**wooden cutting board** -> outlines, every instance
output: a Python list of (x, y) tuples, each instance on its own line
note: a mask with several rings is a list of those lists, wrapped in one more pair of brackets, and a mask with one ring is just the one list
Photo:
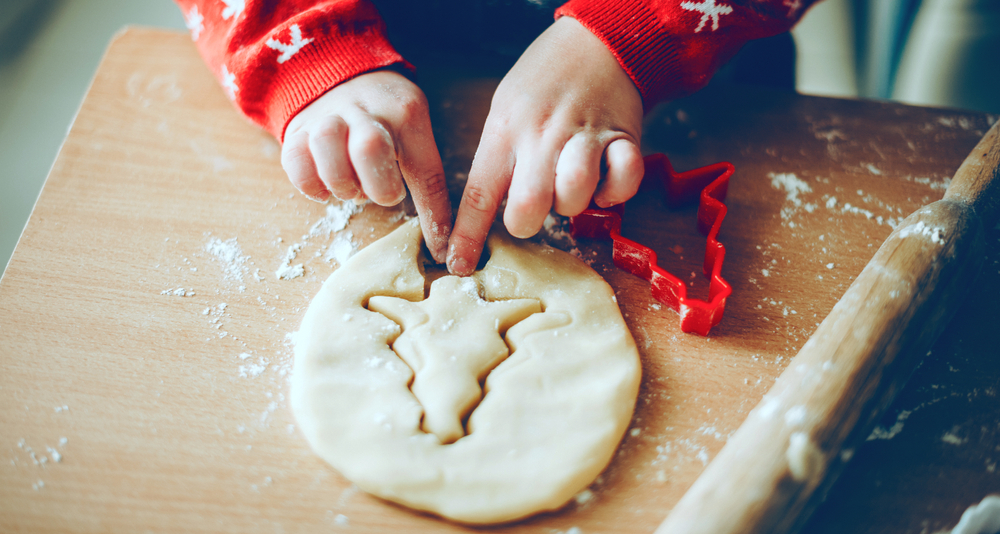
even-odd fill
[[(367, 245), (396, 225), (406, 210), (367, 206), (340, 229), (344, 209), (313, 204), (296, 193), (279, 167), (280, 145), (237, 115), (185, 34), (132, 28), (114, 40), (85, 99), (0, 285), (0, 530), (39, 532), (306, 532), (453, 531), (472, 530), (368, 497), (313, 455), (297, 430), (287, 401), (293, 334), (319, 285), (338, 265), (330, 256)], [(680, 171), (726, 159), (736, 165), (720, 240), (728, 247), (723, 274), (735, 287), (722, 323), (706, 338), (679, 332), (677, 315), (650, 298), (647, 284), (611, 266), (609, 245), (561, 238), (558, 220), (549, 240), (577, 252), (612, 284), (643, 358), (644, 377), (633, 423), (614, 461), (596, 483), (563, 510), (490, 530), (517, 532), (652, 532), (774, 381), (900, 218), (941, 196), (948, 178), (995, 117), (974, 113), (799, 96), (751, 88), (719, 86), (654, 110), (646, 120), (646, 152), (666, 152)], [(806, 532), (932, 532), (952, 526), (965, 508), (1000, 488), (999, 361), (994, 330), (1000, 314), (1000, 230), (990, 229), (988, 268), (974, 284), (978, 287), (882, 422), (873, 439), (861, 448)], [(471, 76), (450, 66), (422, 70), (439, 145), (457, 199), (497, 79)], [(694, 207), (669, 212), (655, 196), (630, 202), (623, 234), (657, 249), (663, 265), (690, 282), (694, 296), (708, 294), (700, 270), (705, 238), (696, 232)], [(284, 265), (303, 265), (305, 275), (284, 281), (274, 274)]]

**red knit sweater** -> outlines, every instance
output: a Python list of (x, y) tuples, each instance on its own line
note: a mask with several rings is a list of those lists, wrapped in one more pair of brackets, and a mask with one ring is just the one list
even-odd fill
[[(234, 103), (250, 119), (281, 139), (288, 122), (303, 108), (337, 84), (369, 71), (396, 64), (412, 68), (387, 40), (385, 24), (370, 0), (178, 0), (193, 40)], [(572, 16), (605, 43), (635, 83), (647, 108), (660, 101), (684, 96), (706, 85), (713, 73), (750, 40), (774, 35), (789, 30), (815, 0), (570, 0), (556, 11), (556, 17)]]

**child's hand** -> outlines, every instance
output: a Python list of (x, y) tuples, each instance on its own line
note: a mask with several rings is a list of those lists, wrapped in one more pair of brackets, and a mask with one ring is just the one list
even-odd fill
[(293, 185), (310, 198), (323, 202), (332, 195), (344, 200), (368, 198), (382, 206), (396, 205), (405, 198), (404, 180), (412, 195), (428, 248), (436, 261), (444, 262), (451, 225), (451, 211), (442, 164), (432, 133), (426, 98), (419, 88), (400, 74), (390, 71), (376, 71), (362, 75), (336, 86), (296, 115), (286, 129), (281, 161)]
[[(563, 16), (534, 41), (502, 81), (495, 94), (461, 202), (448, 253), (448, 269), (455, 274), (468, 275), (475, 269), (486, 237), (502, 199), (508, 194), (503, 223), (514, 237), (529, 238), (539, 230), (551, 208), (568, 217), (584, 211), (593, 197), (598, 205), (607, 206), (623, 202), (634, 195), (644, 172), (639, 146), (643, 109), (640, 92), (605, 45), (574, 19)], [(607, 165), (602, 184), (602, 167)]]

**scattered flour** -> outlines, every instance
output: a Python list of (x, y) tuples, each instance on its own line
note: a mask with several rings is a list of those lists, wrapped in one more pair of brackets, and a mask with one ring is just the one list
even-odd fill
[(182, 288), (177, 288), (175, 289), (170, 289), (161, 291), (160, 295), (166, 295), (182, 297), (192, 297), (196, 295), (193, 289), (189, 290)]
[(296, 257), (298, 253), (303, 247), (303, 243), (297, 243), (288, 247), (280, 267), (276, 270), (275, 274), (278, 279), (288, 280), (299, 277), (304, 276), (304, 267), (302, 263), (292, 265), (292, 262)]
[(901, 230), (899, 234), (900, 239), (904, 239), (912, 235), (917, 236), (928, 237), (933, 244), (943, 245), (945, 241), (945, 229), (942, 227), (932, 227), (926, 224), (922, 221), (918, 221), (917, 223), (909, 225)]
[(283, 280), (289, 280), (303, 276), (305, 271), (303, 264), (289, 265), (291, 264), (284, 264), (275, 271), (276, 278)]
[(308, 233), (307, 238), (324, 236), (328, 236), (335, 232), (338, 232), (345, 229), (350, 221), (351, 217), (363, 211), (364, 205), (355, 203), (352, 201), (345, 201), (339, 204), (327, 204), (325, 217), (313, 224)]
[(573, 497), (577, 505), (580, 506), (584, 505), (590, 502), (595, 498), (595, 494), (589, 489), (585, 489), (580, 492)]
[(239, 376), (245, 378), (257, 378), (266, 370), (270, 362), (264, 358), (260, 358), (257, 362), (239, 366)]
[(796, 213), (798, 209), (803, 208), (808, 212), (814, 211), (816, 207), (814, 204), (807, 204), (800, 198), (800, 194), (813, 192), (811, 186), (791, 173), (769, 173), (768, 176), (770, 178), (772, 187), (779, 190), (784, 190), (786, 194), (786, 205), (781, 211), (782, 219), (788, 221)]
[(357, 244), (353, 242), (353, 234), (349, 231), (344, 231), (337, 234), (334, 238), (324, 256), (324, 260), (329, 261), (335, 261), (338, 265), (342, 265), (352, 256), (357, 252)]
[(956, 435), (953, 431), (949, 431), (944, 434), (941, 439), (945, 443), (951, 444), (957, 446), (965, 443), (969, 440), (966, 438), (962, 438)]
[(339, 264), (343, 264), (358, 249), (353, 240), (353, 234), (349, 231), (344, 231), (353, 216), (363, 210), (363, 204), (357, 204), (352, 201), (346, 201), (339, 204), (331, 204), (326, 206), (326, 215), (311, 226), (307, 234), (302, 236), (302, 241), (289, 246), (275, 275), (280, 280), (289, 280), (304, 276), (305, 272), (305, 267), (303, 263), (292, 263), (298, 254), (308, 243), (311, 238), (335, 236), (325, 254), (319, 251), (315, 253), (316, 257), (322, 256), (327, 261), (335, 261)]
[(876, 426), (873, 430), (871, 434), (867, 437), (866, 441), (881, 440), (890, 440), (902, 431), (904, 424), (903, 422), (911, 415), (912, 411), (901, 410), (894, 425), (888, 429), (881, 426)]
[(224, 275), (224, 279), (228, 281), (238, 281), (242, 282), (244, 273), (247, 269), (246, 265), (249, 259), (247, 256), (244, 256), (236, 238), (232, 238), (225, 241), (212, 237), (203, 249), (211, 254), (222, 264)]
[(951, 178), (947, 177), (939, 181), (933, 180), (928, 177), (912, 177), (908, 176), (905, 180), (923, 185), (927, 185), (930, 189), (938, 191), (944, 191), (951, 185)]

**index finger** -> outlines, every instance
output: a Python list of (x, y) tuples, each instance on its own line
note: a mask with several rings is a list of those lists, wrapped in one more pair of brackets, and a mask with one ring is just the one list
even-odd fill
[(478, 262), (487, 236), (495, 218), (497, 210), (511, 181), (514, 158), (510, 144), (500, 135), (484, 132), (470, 171), (449, 243), (447, 263), (449, 272), (461, 276), (466, 276), (473, 273)]
[(426, 245), (435, 261), (443, 263), (446, 258), (448, 239), (451, 229), (451, 208), (443, 166), (435, 141), (428, 115), (412, 117), (403, 125), (398, 133), (399, 166), (409, 190), (418, 213)]

